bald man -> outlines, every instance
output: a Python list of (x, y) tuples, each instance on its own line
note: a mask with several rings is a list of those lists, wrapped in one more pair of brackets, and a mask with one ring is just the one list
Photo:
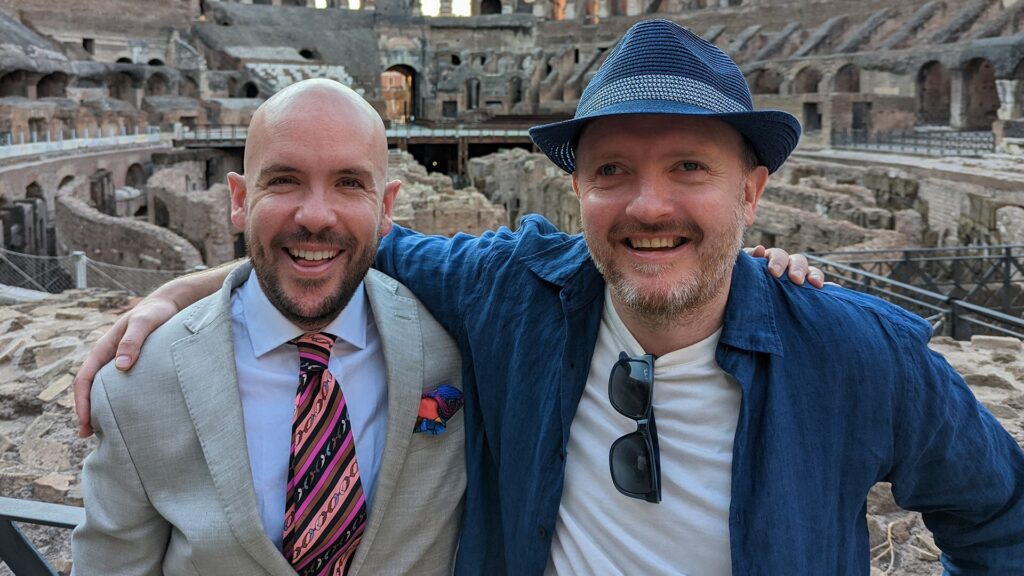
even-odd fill
[[(234, 269), (218, 292), (185, 309), (150, 337), (134, 370), (127, 374), (106, 366), (93, 382), (91, 417), (99, 444), (82, 469), (87, 520), (73, 534), (74, 571), (80, 575), (205, 574), (246, 575), (451, 573), (466, 485), (462, 413), (449, 410), (461, 405), (460, 358), (455, 344), (409, 291), (392, 278), (369, 269), (381, 237), (389, 232), (399, 181), (386, 182), (387, 150), (385, 130), (379, 115), (360, 96), (336, 82), (315, 80), (295, 84), (266, 101), (253, 116), (246, 145), (243, 175), (229, 174), (233, 225), (244, 230), (251, 262)], [(422, 413), (438, 406), (439, 390), (445, 399), (442, 414)], [(439, 434), (413, 433), (426, 427)]]

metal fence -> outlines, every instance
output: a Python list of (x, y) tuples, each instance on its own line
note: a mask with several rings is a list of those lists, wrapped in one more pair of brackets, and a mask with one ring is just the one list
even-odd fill
[[(482, 128), (436, 128), (412, 125), (395, 125), (387, 129), (387, 138), (454, 138), (461, 137), (484, 138), (529, 138), (528, 130), (524, 129)], [(191, 129), (184, 128), (176, 132), (174, 138), (179, 141), (186, 142), (215, 143), (220, 142), (243, 142), (247, 135), (248, 129), (244, 126), (210, 126)]]
[(917, 130), (913, 131), (878, 133), (871, 133), (865, 130), (851, 130), (847, 131), (834, 131), (831, 136), (831, 145), (835, 148), (842, 148), (898, 152), (938, 156), (981, 156), (995, 152), (995, 140), (993, 132), (925, 131)]
[[(838, 253), (829, 258), (808, 254), (808, 259), (826, 273), (828, 280), (837, 282), (845, 287), (867, 293), (894, 303), (923, 317), (931, 324), (936, 335), (947, 335), (959, 340), (968, 340), (974, 335), (993, 335), (1014, 337), (1024, 339), (1024, 323), (1015, 300), (1010, 300), (1012, 314), (973, 303), (964, 298), (953, 296), (956, 292), (952, 290), (947, 294), (916, 286), (870, 270), (892, 273), (892, 268), (885, 269), (885, 265), (893, 265), (894, 261), (872, 260), (840, 262), (834, 257), (847, 256), (852, 253)], [(1017, 298), (1024, 292), (1024, 279), (1014, 274), (1011, 286)], [(955, 286), (955, 283), (934, 283), (929, 287)]]
[(90, 259), (82, 252), (74, 252), (69, 256), (53, 257), (35, 256), (0, 249), (0, 284), (42, 292), (59, 293), (72, 288), (100, 287), (127, 291), (135, 295), (145, 295), (169, 280), (195, 270), (181, 270), (171, 271), (133, 268), (106, 263)]
[(23, 534), (15, 523), (25, 523), (71, 529), (84, 522), (85, 515), (83, 508), (64, 505), (0, 497), (0, 560), (17, 576), (57, 576), (57, 572), (49, 565), (34, 546)]
[(135, 147), (141, 145), (152, 145), (170, 142), (171, 135), (161, 133), (160, 128), (154, 126), (142, 131), (137, 130), (129, 131), (123, 128), (119, 132), (112, 129), (105, 131), (95, 131), (91, 133), (87, 130), (80, 134), (73, 130), (69, 133), (59, 132), (54, 136), (49, 133), (22, 133), (16, 134), (6, 133), (0, 134), (0, 159), (13, 158), (65, 151), (94, 148), (121, 147)]

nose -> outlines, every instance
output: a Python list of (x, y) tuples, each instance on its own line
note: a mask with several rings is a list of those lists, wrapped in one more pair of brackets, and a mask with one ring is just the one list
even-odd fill
[(657, 222), (662, 221), (671, 216), (672, 208), (672, 189), (668, 184), (656, 178), (643, 178), (638, 180), (638, 185), (634, 196), (627, 206), (626, 211), (627, 215), (641, 222)]
[(312, 184), (306, 194), (301, 195), (299, 204), (296, 208), (294, 215), (294, 222), (309, 231), (315, 233), (332, 228), (337, 224), (337, 213), (331, 202), (331, 191), (326, 186), (318, 184)]

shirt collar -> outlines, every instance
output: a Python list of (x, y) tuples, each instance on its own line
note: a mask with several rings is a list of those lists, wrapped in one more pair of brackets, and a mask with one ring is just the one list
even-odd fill
[[(304, 331), (285, 318), (281, 313), (268, 299), (261, 288), (253, 270), (246, 281), (237, 289), (254, 354), (257, 358), (302, 335)], [(360, 349), (366, 347), (368, 314), (364, 285), (361, 281), (347, 305), (322, 331), (332, 334)]]
[(770, 280), (766, 269), (767, 261), (763, 259), (755, 259), (741, 251), (737, 257), (733, 270), (729, 296), (726, 306), (723, 331), (719, 343), (751, 351), (783, 355), (783, 347), (775, 319), (773, 299), (769, 297), (771, 291)]

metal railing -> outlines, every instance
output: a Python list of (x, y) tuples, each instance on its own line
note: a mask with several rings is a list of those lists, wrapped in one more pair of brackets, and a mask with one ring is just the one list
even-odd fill
[(855, 262), (844, 263), (808, 254), (808, 260), (825, 272), (828, 280), (837, 282), (842, 286), (876, 296), (898, 305), (921, 316), (931, 324), (935, 335), (945, 335), (960, 340), (968, 340), (974, 335), (983, 334), (1014, 337), (1024, 339), (1024, 319), (968, 302), (962, 299), (931, 291), (859, 268)]
[(871, 133), (865, 130), (832, 131), (831, 140), (832, 147), (893, 152), (903, 152), (915, 154), (941, 156), (980, 156), (993, 153), (995, 149), (995, 140), (993, 132), (927, 131), (921, 130), (881, 133)]
[[(388, 138), (529, 138), (528, 130), (524, 129), (489, 128), (438, 128), (410, 125), (394, 125), (386, 130)], [(227, 142), (244, 142), (247, 135), (247, 126), (209, 126), (191, 129), (185, 128), (175, 133), (174, 140), (186, 142), (220, 143)]]
[(53, 139), (49, 133), (5, 134), (0, 140), (0, 159), (39, 155), (49, 153), (93, 148), (128, 147), (166, 143), (170, 142), (170, 135), (162, 133), (158, 127), (154, 126), (140, 132), (137, 128), (131, 133), (122, 128), (119, 133), (113, 129), (103, 132), (98, 131), (91, 133), (87, 130), (80, 135), (73, 130), (67, 134), (60, 132)]
[(57, 572), (50, 566), (15, 524), (15, 522), (72, 529), (86, 520), (84, 509), (80, 507), (17, 499), (0, 497), (0, 558), (16, 576), (57, 576)]
[(51, 293), (60, 293), (67, 289), (97, 287), (126, 291), (134, 295), (145, 295), (161, 285), (174, 278), (202, 268), (198, 267), (190, 270), (160, 270), (133, 268), (101, 262), (89, 258), (82, 252), (74, 252), (68, 256), (54, 257), (31, 255), (0, 249), (0, 284), (12, 287)]

